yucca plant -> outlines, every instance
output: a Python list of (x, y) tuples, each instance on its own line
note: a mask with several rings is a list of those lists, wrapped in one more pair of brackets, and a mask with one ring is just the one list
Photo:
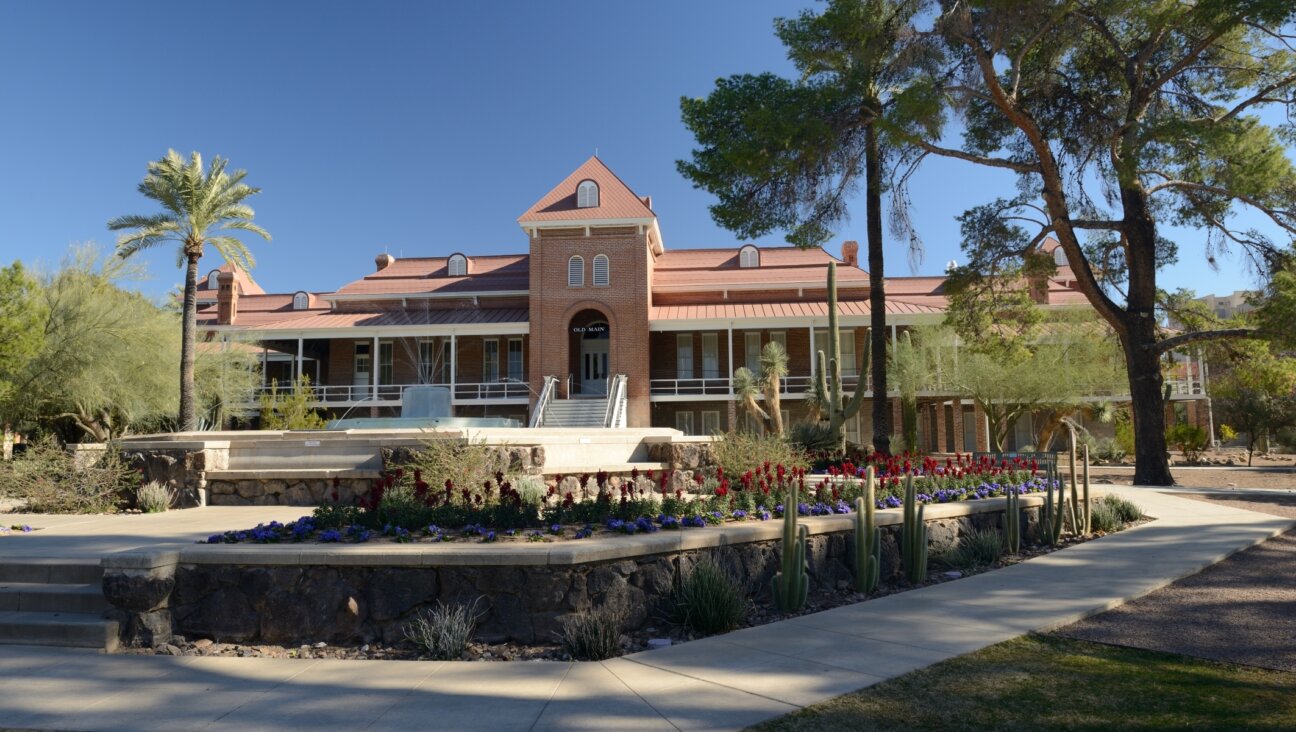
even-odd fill
[(183, 432), (196, 429), (194, 375), (198, 264), (207, 247), (215, 249), (225, 261), (248, 271), (255, 262), (242, 240), (225, 232), (246, 231), (270, 240), (270, 234), (253, 222), (254, 213), (245, 200), (261, 191), (242, 182), (247, 171), (226, 172), (227, 161), (217, 155), (206, 170), (199, 153), (193, 152), (187, 162), (174, 150), (169, 150), (164, 158), (149, 163), (147, 175), (137, 188), (144, 196), (161, 204), (163, 212), (151, 215), (131, 215), (114, 218), (107, 223), (112, 231), (128, 231), (117, 238), (117, 254), (125, 259), (140, 251), (164, 244), (178, 244), (178, 261), (185, 269), (182, 321), (181, 380), (178, 425)]

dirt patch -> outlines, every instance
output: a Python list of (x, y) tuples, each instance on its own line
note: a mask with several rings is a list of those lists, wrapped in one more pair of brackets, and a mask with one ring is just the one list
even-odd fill
[[(1171, 472), (1177, 484), (1187, 487), (1198, 488), (1282, 489), (1296, 491), (1296, 470), (1289, 468), (1194, 468), (1172, 467)], [(1090, 468), (1091, 481), (1098, 484), (1132, 485), (1133, 468), (1098, 466)]]
[[(1296, 529), (1236, 554), (1200, 572), (1136, 600), (1057, 631), (1060, 635), (1097, 642), (1166, 652), (1285, 671), (1296, 671), (1296, 554)], [(1181, 498), (1217, 503), (1296, 519), (1296, 496), (1174, 494)]]

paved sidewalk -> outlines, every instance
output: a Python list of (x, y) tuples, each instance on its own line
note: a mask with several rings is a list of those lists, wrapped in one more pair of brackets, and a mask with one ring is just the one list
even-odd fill
[(641, 653), (601, 663), (438, 663), (117, 656), (34, 648), (0, 647), (0, 726), (72, 730), (169, 730), (406, 729), (503, 730), (735, 729), (1032, 631), (1052, 629), (1151, 591), (1293, 526), (1293, 520), (1169, 496), (1149, 489), (1116, 488), (1111, 491), (1130, 496), (1160, 520), (998, 571), (657, 651)]

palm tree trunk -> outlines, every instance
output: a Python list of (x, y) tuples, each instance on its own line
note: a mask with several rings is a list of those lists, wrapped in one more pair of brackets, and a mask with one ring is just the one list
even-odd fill
[(195, 410), (195, 377), (196, 291), (199, 260), (199, 255), (191, 252), (187, 257), (186, 274), (183, 301), (181, 365), (180, 372), (180, 401), (178, 421), (180, 431), (192, 431), (196, 429)]
[[(871, 341), (872, 411), (873, 444), (876, 452), (890, 454), (891, 411), (887, 402), (887, 343), (886, 300), (884, 282), (884, 259), (881, 214), (882, 181), (881, 158), (875, 126), (871, 123), (865, 127), (866, 155), (866, 181), (867, 239), (869, 270), (870, 334)], [(857, 388), (864, 388), (863, 379)]]

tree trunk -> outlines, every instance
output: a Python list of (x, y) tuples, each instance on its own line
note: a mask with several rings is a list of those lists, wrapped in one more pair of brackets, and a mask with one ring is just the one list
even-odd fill
[(884, 259), (881, 211), (882, 182), (881, 157), (875, 126), (871, 123), (865, 128), (866, 146), (866, 175), (867, 245), (868, 249), (871, 358), (870, 370), (872, 378), (872, 429), (874, 450), (883, 454), (890, 454), (891, 414), (887, 400), (887, 361), (888, 347), (884, 274)]
[(178, 419), (179, 430), (185, 432), (196, 430), (195, 409), (195, 381), (196, 293), (199, 255), (191, 252), (187, 257), (187, 262), (183, 301), (181, 362), (180, 373), (180, 401)]

